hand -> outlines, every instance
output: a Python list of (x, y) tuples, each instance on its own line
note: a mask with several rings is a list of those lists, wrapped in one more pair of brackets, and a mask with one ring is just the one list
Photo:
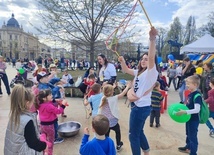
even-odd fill
[(87, 126), (84, 130), (84, 134), (89, 135), (90, 133), (89, 132), (89, 128)]
[(150, 39), (150, 41), (155, 40), (157, 35), (158, 35), (158, 31), (153, 27), (152, 27), (149, 33)]
[(106, 86), (104, 85), (108, 84), (108, 81), (104, 82), (103, 82), (102, 86)]
[(51, 147), (52, 144), (48, 141), (47, 142), (46, 136), (43, 132), (40, 136), (40, 141), (45, 142), (48, 147)]
[(175, 115), (180, 116), (188, 113), (184, 110), (181, 110), (176, 113), (175, 114)]
[(126, 83), (126, 87), (131, 88), (132, 86), (132, 81), (127, 81)]
[(68, 101), (64, 99), (63, 101), (62, 99), (62, 105), (67, 106), (69, 106), (68, 102), (66, 102)]
[(133, 86), (130, 90), (129, 88), (129, 91), (127, 93), (127, 98), (128, 98), (130, 102), (134, 102), (138, 100), (139, 99), (134, 92)]
[(123, 56), (119, 56), (118, 59), (119, 62), (125, 62), (125, 60)]

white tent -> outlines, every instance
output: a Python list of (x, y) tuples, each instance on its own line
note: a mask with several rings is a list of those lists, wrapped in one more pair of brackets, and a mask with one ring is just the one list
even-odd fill
[(205, 35), (199, 39), (194, 42), (189, 44), (182, 47), (180, 51), (180, 54), (191, 53), (201, 53), (205, 54), (214, 53), (214, 37), (210, 36), (212, 35), (207, 34)]

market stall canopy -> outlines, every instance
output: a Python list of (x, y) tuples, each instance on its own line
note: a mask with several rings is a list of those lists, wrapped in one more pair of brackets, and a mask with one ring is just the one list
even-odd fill
[(194, 42), (191, 43), (182, 47), (180, 51), (180, 54), (192, 53), (199, 54), (205, 54), (214, 53), (214, 37), (210, 36), (212, 35), (207, 34), (205, 35), (199, 39)]

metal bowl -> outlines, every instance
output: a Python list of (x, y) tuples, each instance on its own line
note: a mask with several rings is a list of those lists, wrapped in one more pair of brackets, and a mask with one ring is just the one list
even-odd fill
[(76, 136), (74, 135), (78, 134), (79, 131), (81, 127), (81, 124), (78, 122), (72, 121), (68, 121), (70, 122), (66, 122), (59, 124), (58, 128), (58, 132), (60, 136), (67, 137)]

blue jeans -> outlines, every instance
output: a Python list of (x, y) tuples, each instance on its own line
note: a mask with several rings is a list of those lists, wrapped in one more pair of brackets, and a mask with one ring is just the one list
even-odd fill
[(184, 92), (186, 89), (186, 84), (184, 80), (180, 88), (179, 89), (179, 94), (181, 102), (185, 102), (184, 93)]
[(191, 121), (191, 120), (187, 122), (186, 125), (186, 148), (190, 150), (190, 155), (197, 155), (198, 145), (198, 140), (197, 135), (198, 131), (199, 121)]
[[(213, 130), (214, 129), (210, 121), (208, 120), (206, 123), (206, 124), (210, 130)], [(210, 114), (209, 118), (213, 118), (214, 120), (214, 112), (211, 112), (210, 110)]]
[(141, 155), (141, 147), (144, 152), (149, 152), (150, 149), (149, 146), (148, 142), (143, 130), (145, 122), (147, 118), (150, 114), (151, 110), (151, 107), (150, 106), (142, 107), (137, 107), (132, 101), (131, 105), (131, 109), (129, 125), (129, 138), (132, 151), (132, 154), (135, 155)]
[(55, 135), (55, 139), (59, 138), (58, 137), (58, 121), (55, 121), (54, 124)]

